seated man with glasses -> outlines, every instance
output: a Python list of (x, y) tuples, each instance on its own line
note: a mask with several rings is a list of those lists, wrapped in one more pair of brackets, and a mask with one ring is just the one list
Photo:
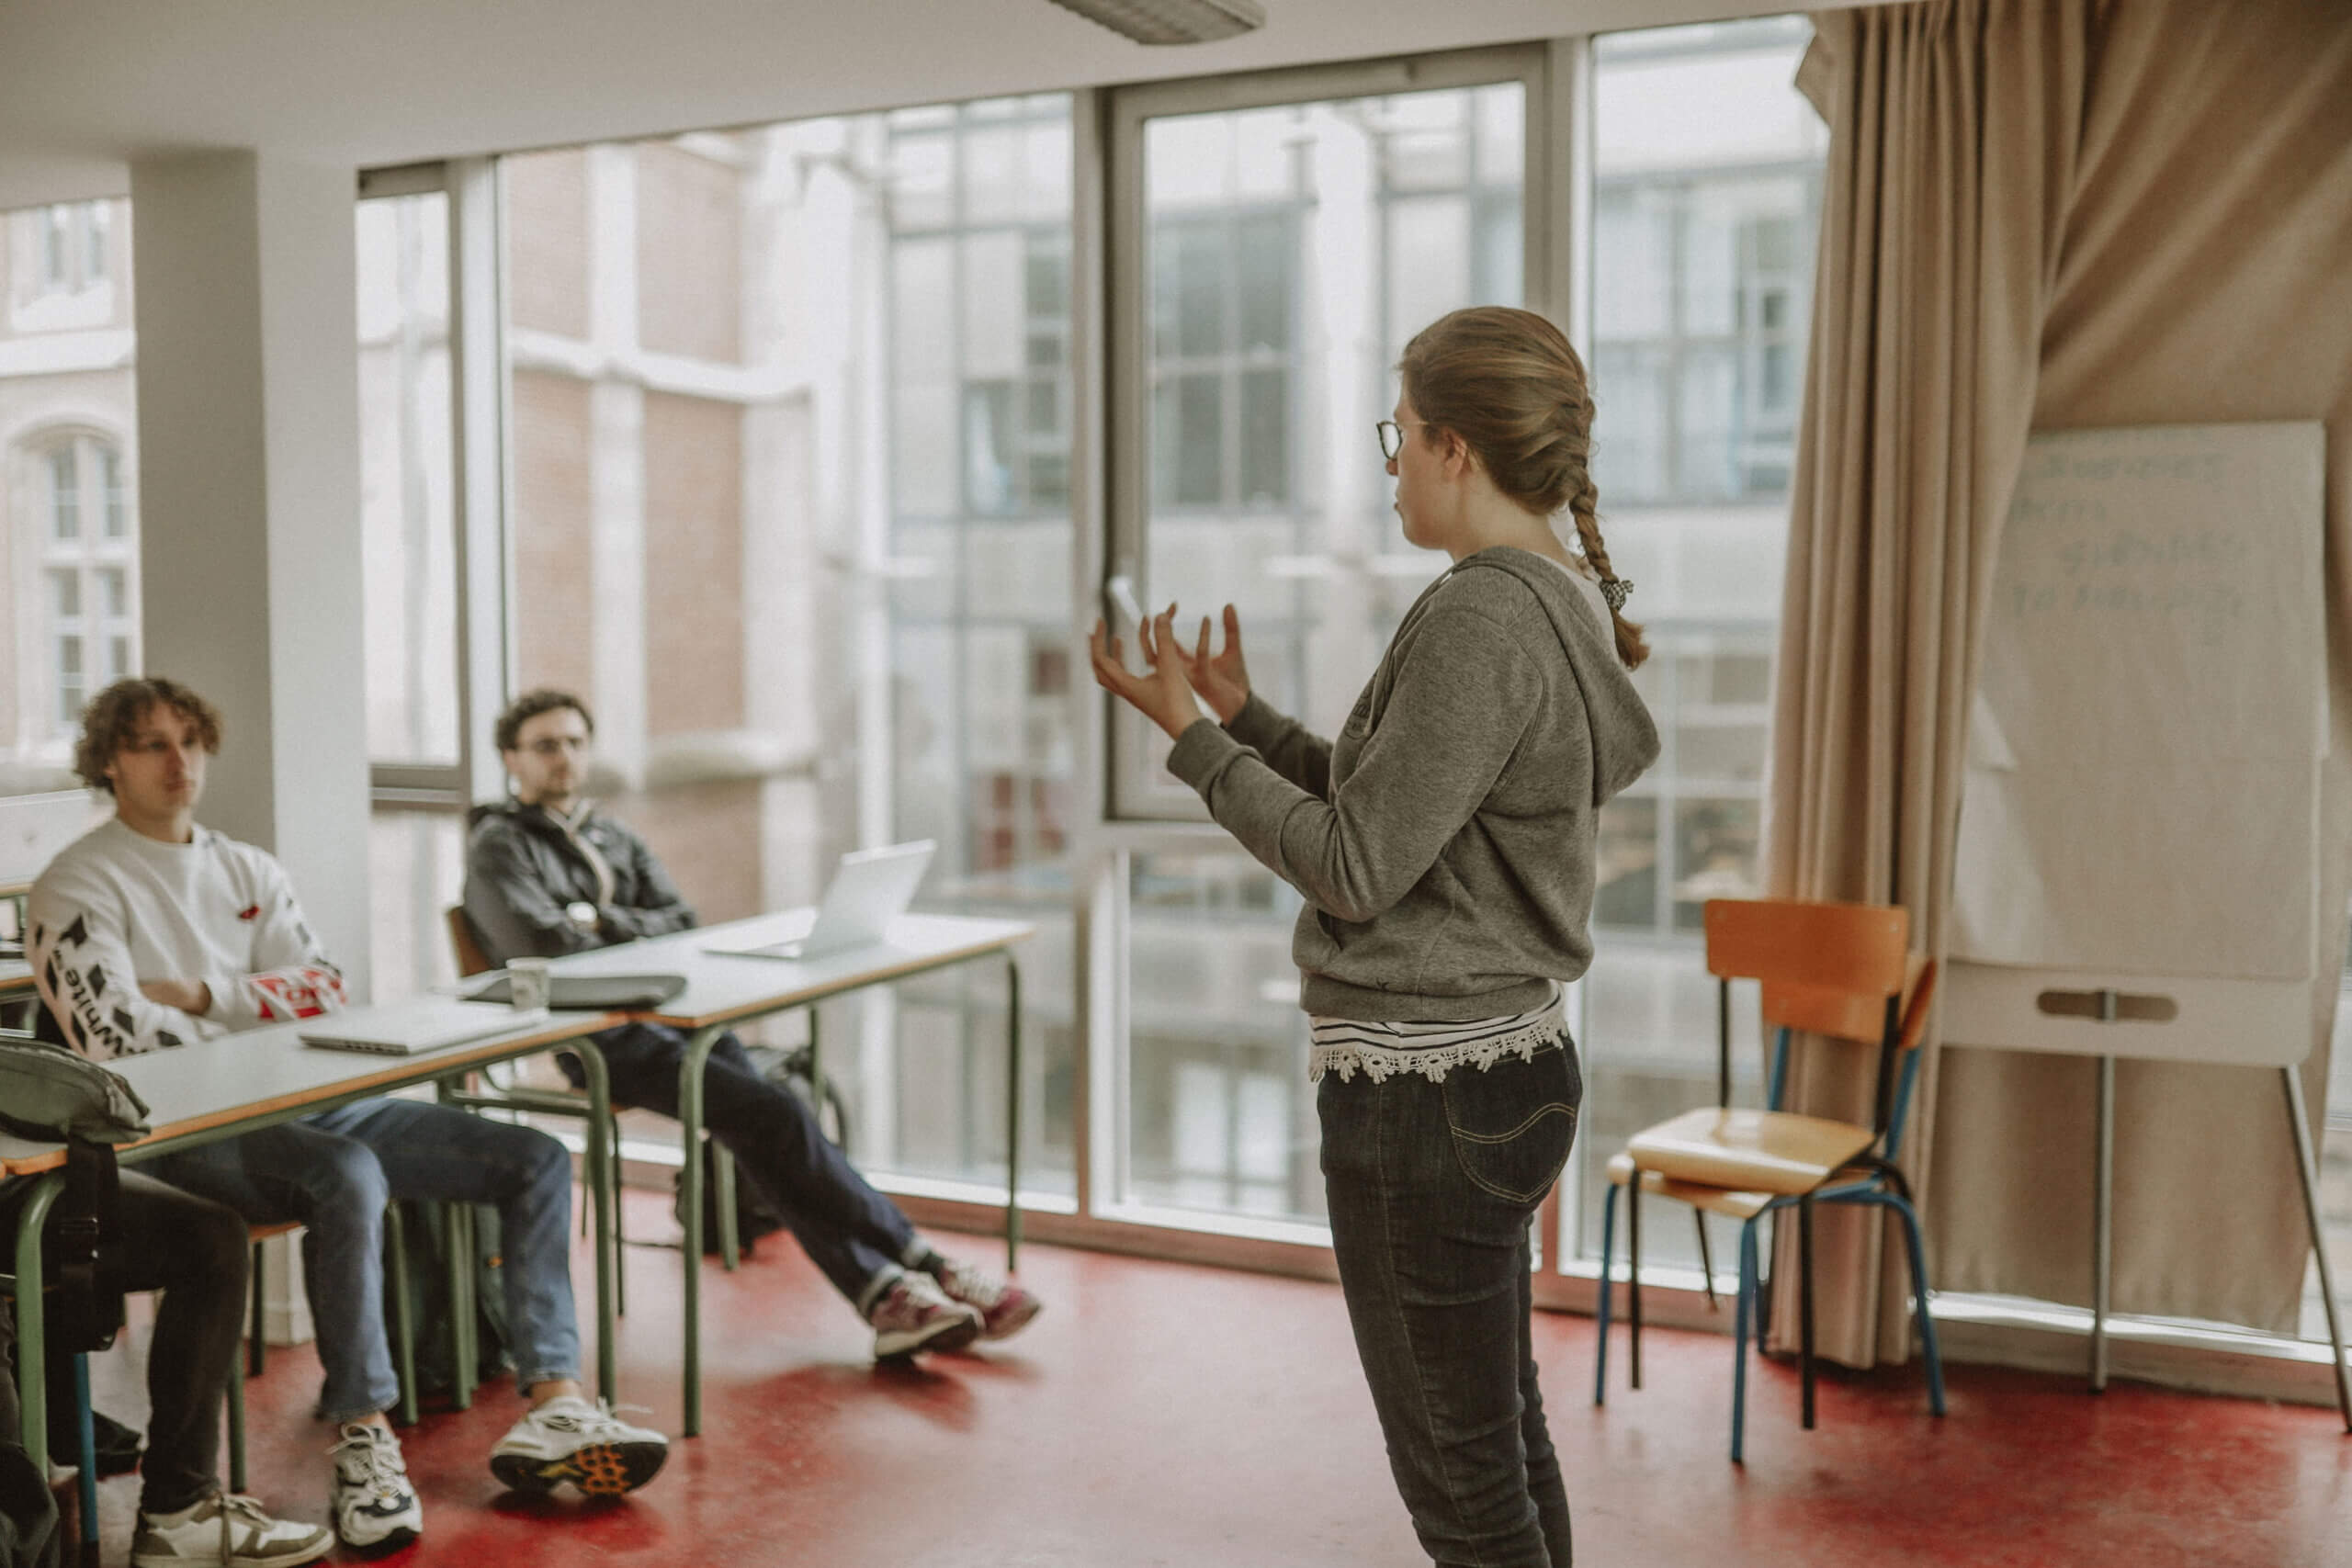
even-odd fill
[[(153, 1158), (141, 1170), (254, 1223), (300, 1222), (307, 1229), (303, 1270), (325, 1376), (318, 1413), (338, 1425), (330, 1490), (336, 1531), (354, 1549), (389, 1551), (422, 1533), (422, 1509), (385, 1415), (399, 1393), (384, 1324), (382, 1236), (388, 1199), (492, 1203), (499, 1213), (517, 1389), (530, 1406), (491, 1453), (491, 1470), (506, 1485), (542, 1493), (567, 1480), (587, 1492), (628, 1491), (650, 1479), (667, 1457), (662, 1435), (626, 1425), (582, 1393), (579, 1338), (569, 1273), (570, 1156), (546, 1134), (423, 1100), (373, 1098)], [(130, 678), (111, 684), (85, 708), (74, 766), (88, 784), (115, 797), (116, 815), (58, 854), (39, 878), (29, 900), (29, 947), (42, 1000), (66, 1044), (97, 1059), (188, 1046), (268, 1024), (332, 1013), (345, 1006), (345, 987), (274, 856), (195, 822), (209, 758), (220, 747), (221, 717), (201, 695), (168, 679)], [(196, 1532), (205, 1541), (269, 1531), (243, 1515)], [(254, 1562), (254, 1555), (178, 1556), (160, 1546), (136, 1562)], [(241, 1054), (232, 1046), (209, 1053), (220, 1072), (237, 1072)], [(150, 1517), (141, 1531), (177, 1529), (164, 1516)]]
[[(514, 795), (470, 812), (465, 913), (492, 963), (605, 947), (692, 928), (697, 918), (642, 839), (585, 797), (594, 726), (583, 703), (571, 693), (541, 688), (519, 696), (499, 718), (493, 733)], [(736, 1035), (720, 1037), (705, 1067), (707, 1124), (822, 1271), (875, 1329), (877, 1358), (958, 1348), (978, 1338), (1003, 1339), (1024, 1326), (1041, 1308), (1035, 1294), (933, 1250), (894, 1202), (872, 1188), (822, 1133), (810, 1109), (790, 1089), (761, 1074)], [(673, 1028), (636, 1022), (594, 1037), (609, 1063), (613, 1100), (675, 1116), (685, 1037)], [(560, 1058), (577, 1084), (582, 1076), (571, 1058)]]

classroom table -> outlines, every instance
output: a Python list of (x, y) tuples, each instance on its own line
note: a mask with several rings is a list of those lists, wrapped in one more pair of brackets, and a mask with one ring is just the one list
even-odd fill
[[(667, 1025), (689, 1035), (680, 1074), (684, 1235), (684, 1433), (697, 1435), (701, 1417), (699, 1374), (699, 1250), (705, 1197), (698, 1150), (703, 1122), (703, 1069), (714, 1043), (731, 1026), (843, 994), (991, 956), (1001, 956), (1007, 970), (1008, 1168), (1005, 1214), (1008, 1270), (1017, 1259), (1020, 1111), (1020, 976), (1012, 946), (1035, 933), (1034, 924), (1018, 920), (931, 915), (906, 915), (889, 924), (886, 941), (799, 961), (711, 952), (712, 945), (791, 941), (808, 931), (815, 910), (804, 908), (570, 955), (554, 962), (557, 975), (676, 973), (686, 979), (685, 989), (659, 1008), (628, 1013), (628, 1020)], [(822, 1078), (812, 1048), (812, 1079), (821, 1106)]]
[[(480, 1042), (399, 1057), (306, 1046), (298, 1037), (309, 1021), (274, 1025), (108, 1062), (151, 1108), (151, 1134), (117, 1150), (120, 1164), (132, 1165), (168, 1151), (219, 1140), (360, 1100), (560, 1046), (578, 1051), (586, 1066), (595, 1126), (607, 1125), (610, 1111), (604, 1056), (585, 1037), (621, 1021), (610, 1013), (555, 1012)], [(40, 1368), (43, 1356), (42, 1224), (63, 1184), (63, 1146), (0, 1134), (0, 1176), (31, 1176), (38, 1181), (20, 1211), (15, 1245), (17, 1318), (20, 1365)], [(615, 1398), (616, 1356), (607, 1249), (599, 1242), (597, 1300), (599, 1393)], [(37, 1375), (23, 1380), (18, 1392), (25, 1447), (39, 1471), (47, 1461), (46, 1380)], [(587, 1181), (600, 1237), (611, 1228), (599, 1152), (609, 1141), (592, 1135)], [(338, 1015), (340, 1024), (364, 1023), (374, 1009), (362, 1007)], [(233, 1070), (221, 1069), (227, 1053), (236, 1053)]]

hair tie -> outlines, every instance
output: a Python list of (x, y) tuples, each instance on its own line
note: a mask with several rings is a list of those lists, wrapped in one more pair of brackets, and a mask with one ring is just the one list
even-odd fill
[(1601, 578), (1599, 583), (1600, 593), (1612, 614), (1622, 612), (1634, 586), (1631, 581), (1611, 577)]

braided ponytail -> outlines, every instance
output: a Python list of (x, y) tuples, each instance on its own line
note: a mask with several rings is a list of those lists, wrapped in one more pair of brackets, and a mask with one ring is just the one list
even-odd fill
[(1596, 572), (1611, 612), (1617, 650), (1622, 662), (1629, 669), (1639, 668), (1649, 653), (1642, 626), (1624, 616), (1623, 606), (1630, 585), (1616, 579), (1597, 519), (1597, 490), (1587, 468), (1580, 468), (1568, 504), (1583, 554)]
[(1551, 519), (1566, 509), (1573, 517), (1583, 557), (1595, 572), (1611, 613), (1618, 657), (1629, 668), (1637, 667), (1649, 653), (1641, 627), (1622, 614), (1631, 584), (1615, 577), (1597, 520), (1597, 491), (1589, 471), (1593, 400), (1583, 364), (1558, 326), (1535, 312), (1503, 307), (1475, 307), (1452, 312), (1418, 333), (1407, 345), (1398, 367), (1414, 408), (1425, 422), (1460, 435), (1502, 494), (1535, 516)]

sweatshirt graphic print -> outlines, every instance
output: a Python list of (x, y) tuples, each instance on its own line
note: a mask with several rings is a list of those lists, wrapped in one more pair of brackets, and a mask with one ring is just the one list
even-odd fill
[[(95, 1059), (136, 1055), (251, 1028), (338, 1011), (348, 1002), (344, 981), (307, 923), (282, 867), (267, 852), (198, 826), (189, 844), (163, 844), (116, 821), (108, 821), (62, 852), (40, 877), (28, 900), (28, 954), (42, 1000), (74, 1047)], [(157, 1002), (140, 991), (141, 980), (200, 980), (210, 992), (210, 1007), (199, 1016)]]

